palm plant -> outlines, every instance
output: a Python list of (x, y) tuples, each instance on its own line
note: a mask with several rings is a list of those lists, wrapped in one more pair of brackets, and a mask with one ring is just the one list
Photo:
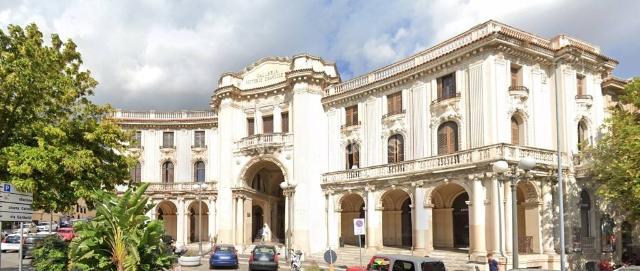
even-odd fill
[(95, 219), (75, 226), (75, 230), (78, 236), (71, 241), (69, 255), (70, 261), (69, 270), (114, 270), (118, 271), (161, 270), (169, 268), (173, 260), (170, 250), (163, 243), (161, 238), (164, 233), (163, 223), (158, 220), (151, 220), (145, 215), (152, 207), (144, 193), (149, 184), (143, 184), (134, 191), (130, 189), (119, 197), (112, 193), (102, 192), (97, 192), (95, 202), (97, 202)]

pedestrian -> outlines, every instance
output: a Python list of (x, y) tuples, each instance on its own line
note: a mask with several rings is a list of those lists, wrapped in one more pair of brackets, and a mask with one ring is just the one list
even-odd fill
[(493, 258), (493, 254), (491, 253), (490, 253), (487, 255), (488, 259), (489, 271), (499, 271), (498, 261)]
[(270, 242), (270, 235), (271, 233), (269, 228), (267, 224), (268, 223), (264, 223), (261, 234), (262, 234), (262, 241), (263, 243), (268, 242)]

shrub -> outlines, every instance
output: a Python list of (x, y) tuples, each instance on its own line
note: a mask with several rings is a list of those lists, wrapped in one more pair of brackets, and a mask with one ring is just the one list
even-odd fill
[(67, 270), (68, 260), (68, 244), (62, 240), (55, 234), (44, 239), (42, 243), (33, 251), (33, 257), (32, 264), (36, 271), (62, 271)]

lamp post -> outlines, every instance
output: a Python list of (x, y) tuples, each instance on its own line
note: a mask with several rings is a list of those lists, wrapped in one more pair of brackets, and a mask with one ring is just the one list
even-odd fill
[(197, 198), (199, 206), (198, 215), (198, 231), (199, 251), (199, 255), (202, 255), (202, 226), (202, 213), (201, 215), (202, 210), (202, 206), (201, 195), (202, 191), (206, 189), (207, 188), (207, 184), (203, 182), (199, 182), (196, 184), (197, 192)]
[(286, 190), (289, 188), (289, 184), (284, 181), (279, 184), (279, 185), (282, 190), (285, 197), (285, 250), (285, 260), (287, 260), (288, 262), (290, 244), (289, 243), (290, 236), (289, 235), (289, 200)]
[[(519, 160), (517, 167), (510, 168), (506, 161), (498, 161), (494, 163), (492, 167), (494, 172), (500, 174), (505, 174), (509, 172), (509, 176), (511, 183), (512, 212), (512, 246), (513, 254), (512, 265), (514, 269), (518, 267), (519, 264), (518, 259), (518, 235), (517, 228), (518, 230), (517, 207), (517, 181), (516, 177), (517, 169), (519, 168), (525, 171), (525, 173), (531, 170), (536, 166), (536, 162), (533, 158), (529, 157), (525, 157)], [(500, 231), (502, 231), (502, 227), (500, 225)], [(500, 179), (501, 183), (503, 180), (501, 177)], [(502, 232), (500, 232), (500, 236), (502, 236)]]

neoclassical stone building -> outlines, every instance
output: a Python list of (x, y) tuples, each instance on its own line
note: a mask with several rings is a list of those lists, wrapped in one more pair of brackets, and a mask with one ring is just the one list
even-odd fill
[[(124, 128), (136, 131), (130, 151), (140, 162), (132, 172), (132, 181), (152, 182), (148, 191), (157, 207), (148, 216), (164, 220), (168, 232), (181, 244), (212, 238), (244, 248), (253, 242), (264, 222), (273, 231), (273, 240), (312, 253), (344, 244), (357, 246), (358, 240), (353, 234), (353, 218), (366, 218), (366, 235), (360, 240), (370, 253), (398, 246), (419, 255), (430, 255), (441, 249), (457, 250), (468, 255), (469, 263), (484, 268), (487, 253), (508, 257), (517, 249), (520, 253), (520, 267), (559, 268), (556, 128), (560, 130), (561, 160), (565, 189), (567, 251), (572, 269), (583, 269), (586, 263), (606, 257), (620, 258), (624, 250), (633, 250), (635, 226), (624, 222), (624, 212), (609, 209), (598, 197), (579, 149), (598, 140), (611, 106), (615, 106), (625, 82), (610, 75), (618, 62), (602, 54), (597, 46), (563, 35), (548, 40), (491, 20), (415, 55), (343, 82), (334, 63), (309, 55), (263, 58), (239, 72), (222, 74), (211, 98), (211, 112), (142, 112), (118, 111), (114, 116)], [(537, 163), (534, 169), (517, 175), (517, 207), (511, 204), (510, 178), (492, 172), (492, 163), (503, 160), (514, 166), (524, 157), (533, 157)], [(517, 219), (519, 247), (511, 247), (511, 224)], [(517, 208), (517, 217), (512, 216), (512, 208)], [(557, 96), (560, 110), (555, 109)]]

